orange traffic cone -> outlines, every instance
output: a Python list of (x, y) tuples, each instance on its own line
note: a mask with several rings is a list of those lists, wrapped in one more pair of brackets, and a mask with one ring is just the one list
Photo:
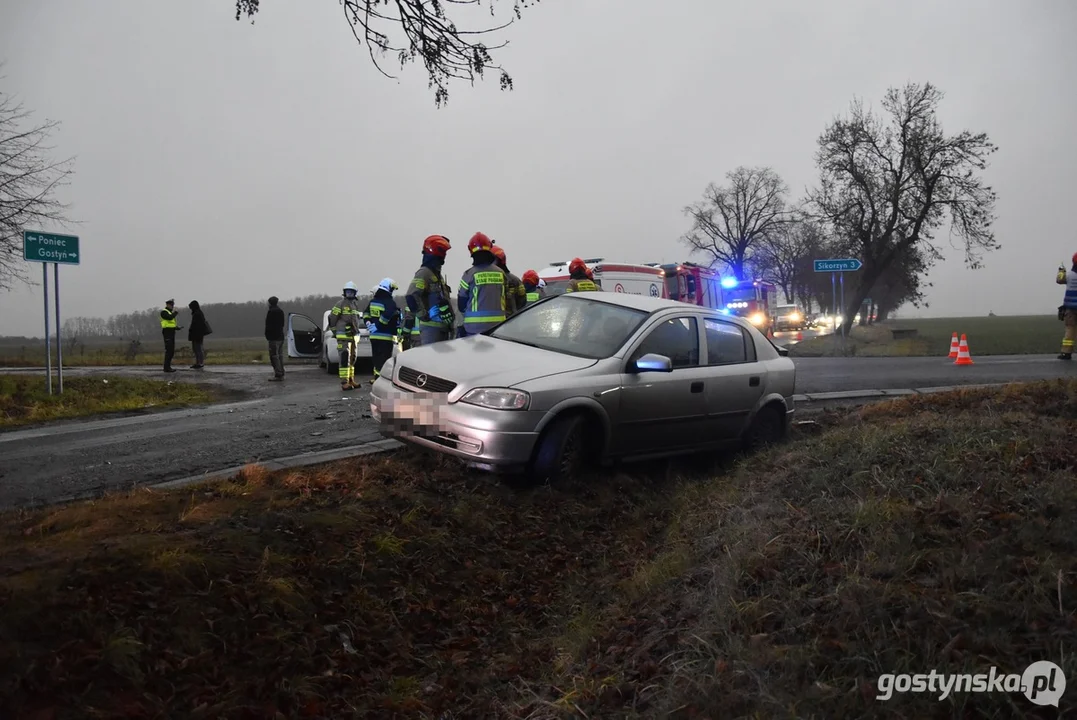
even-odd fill
[(959, 355), (959, 342), (958, 335), (955, 331), (952, 336), (951, 344), (949, 353), (948, 357), (951, 359), (956, 359)]
[(972, 365), (973, 361), (971, 358), (968, 346), (966, 335), (962, 334), (960, 339), (959, 352), (954, 364), (957, 365)]
[(803, 333), (800, 331), (797, 332), (796, 340), (798, 341), (802, 341), (803, 339)]

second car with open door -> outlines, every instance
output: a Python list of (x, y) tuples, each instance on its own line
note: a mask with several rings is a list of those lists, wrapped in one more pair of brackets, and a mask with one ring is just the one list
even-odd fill
[(287, 328), (286, 339), (289, 358), (301, 358), (320, 359), (324, 356), (323, 337), (323, 332), (315, 322), (307, 316), (295, 313), (289, 313), (287, 317)]

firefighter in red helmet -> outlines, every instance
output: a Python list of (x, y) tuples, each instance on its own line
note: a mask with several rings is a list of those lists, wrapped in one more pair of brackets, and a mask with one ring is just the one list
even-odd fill
[(522, 280), (525, 291), (525, 307), (531, 305), (545, 297), (544, 291), (540, 285), (540, 279), (536, 270), (528, 270), (522, 275)]
[(493, 253), (496, 259), (497, 266), (505, 273), (506, 279), (505, 289), (506, 293), (506, 315), (510, 316), (525, 306), (526, 302), (526, 292), (521, 279), (513, 274), (507, 267), (506, 253), (503, 248), (497, 245), (495, 240), (491, 240)]
[(498, 267), (493, 249), (493, 243), (485, 233), (476, 232), (468, 243), (468, 248), (472, 258), (473, 265), (465, 271), (462, 277), (458, 293), (458, 307), (463, 316), (463, 325), (460, 330), (461, 336), (478, 335), (492, 328), (506, 319), (506, 274)]
[(422, 248), (422, 262), (407, 290), (405, 298), (410, 318), (405, 318), (405, 325), (410, 321), (411, 346), (425, 345), (451, 339), (455, 318), (451, 305), (451, 290), (441, 274), (445, 258), (451, 246), (449, 239), (442, 235), (431, 235), (425, 239)]
[(594, 281), (589, 269), (581, 258), (576, 257), (569, 264), (570, 281), (566, 293), (576, 292), (599, 291), (600, 289)]

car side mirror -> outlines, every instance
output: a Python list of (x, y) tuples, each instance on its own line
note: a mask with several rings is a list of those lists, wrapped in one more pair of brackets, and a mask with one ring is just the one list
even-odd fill
[(672, 371), (672, 362), (669, 357), (653, 353), (648, 353), (636, 359), (631, 365), (632, 372), (659, 372), (668, 373)]
[(776, 346), (775, 347), (779, 355), (783, 357), (789, 357), (789, 351), (786, 347)]

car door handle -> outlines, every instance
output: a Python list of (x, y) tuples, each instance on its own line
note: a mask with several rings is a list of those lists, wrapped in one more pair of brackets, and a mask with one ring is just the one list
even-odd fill
[(690, 386), (691, 393), (701, 393), (704, 388), (704, 382), (693, 382)]
[(753, 376), (749, 378), (749, 387), (758, 387), (760, 384), (760, 376)]

